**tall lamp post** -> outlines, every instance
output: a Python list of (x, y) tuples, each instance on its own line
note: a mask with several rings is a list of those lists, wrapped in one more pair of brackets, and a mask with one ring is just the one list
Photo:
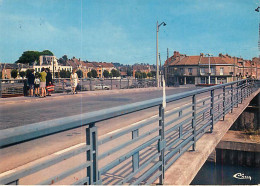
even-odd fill
[(210, 64), (210, 56), (214, 56), (211, 54), (204, 54), (209, 57), (209, 61), (208, 65), (209, 63), (208, 67), (209, 65), (208, 69), (209, 68), (208, 70), (209, 74), (208, 72), (209, 76), (208, 84), (210, 84), (210, 77), (211, 73)]
[[(260, 21), (259, 23), (259, 32), (258, 45), (259, 57), (259, 61), (260, 59)], [(258, 79), (258, 68), (257, 70), (258, 63), (256, 63), (256, 79)], [(254, 10), (257, 12), (259, 12), (260, 7), (259, 6)], [(259, 19), (260, 20), (260, 16)]]
[(159, 70), (158, 55), (158, 36), (159, 28), (161, 25), (166, 26), (166, 24), (167, 23), (163, 22), (158, 25), (158, 21), (157, 20), (156, 29), (156, 83), (158, 88), (159, 86)]

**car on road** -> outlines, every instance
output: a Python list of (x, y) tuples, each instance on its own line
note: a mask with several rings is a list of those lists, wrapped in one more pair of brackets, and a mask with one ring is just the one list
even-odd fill
[(97, 90), (108, 90), (111, 88), (109, 86), (100, 84), (98, 84), (94, 86), (94, 89)]

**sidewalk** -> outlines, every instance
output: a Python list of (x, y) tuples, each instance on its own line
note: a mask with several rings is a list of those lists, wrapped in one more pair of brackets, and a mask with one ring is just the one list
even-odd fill
[[(162, 88), (152, 87), (150, 88), (146, 88), (128, 89), (121, 89), (107, 90), (89, 91), (78, 92), (78, 94), (71, 95), (73, 94), (69, 93), (54, 93), (50, 95), (52, 96), (46, 96), (45, 98), (33, 97), (27, 97), (23, 96), (17, 97), (4, 98), (0, 98), (0, 103), (1, 105), (17, 103), (25, 103), (39, 101), (46, 101), (60, 99), (68, 97), (72, 98), (73, 97), (91, 96), (106, 95), (112, 94), (129, 93), (142, 92), (149, 91), (162, 90)], [(165, 89), (173, 89), (173, 87), (168, 88), (168, 87)]]

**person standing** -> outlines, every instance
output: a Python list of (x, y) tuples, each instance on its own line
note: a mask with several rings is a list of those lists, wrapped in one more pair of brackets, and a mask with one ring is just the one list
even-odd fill
[[(50, 70), (48, 67), (46, 70), (47, 74), (46, 79), (46, 87), (52, 85), (52, 73), (51, 75)], [(47, 90), (47, 96), (51, 96), (50, 91)]]
[(32, 97), (34, 96), (34, 83), (35, 77), (33, 73), (34, 71), (34, 69), (32, 69), (29, 71), (28, 78), (29, 92), (29, 96)]
[(78, 80), (78, 76), (76, 72), (75, 71), (77, 70), (73, 69), (73, 71), (70, 77), (71, 85), (72, 89), (72, 93), (75, 94), (75, 91), (77, 86)]
[(40, 95), (40, 89), (39, 91), (40, 87), (39, 89), (40, 85), (40, 80), (38, 75), (36, 73), (35, 78), (34, 84), (35, 90), (35, 97), (39, 97)]
[(40, 82), (41, 94), (40, 98), (41, 96), (41, 98), (46, 97), (46, 79), (47, 73), (46, 75), (45, 69), (46, 68), (42, 67), (40, 75)]

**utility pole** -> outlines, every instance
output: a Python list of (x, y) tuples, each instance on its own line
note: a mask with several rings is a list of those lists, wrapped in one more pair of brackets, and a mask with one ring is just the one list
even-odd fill
[(167, 50), (167, 63), (165, 73), (165, 78), (167, 86), (169, 86), (168, 81), (168, 72), (169, 62), (168, 58), (169, 60), (169, 56), (168, 47)]
[(210, 54), (207, 54), (205, 55), (209, 57), (209, 61), (208, 65), (209, 63), (208, 68), (208, 69), (209, 74), (208, 72), (209, 76), (208, 79), (209, 77), (208, 84), (210, 84), (210, 77), (211, 73), (210, 64), (210, 56), (214, 56)]
[(160, 66), (159, 70), (161, 71), (159, 71), (160, 73), (161, 82), (160, 80), (161, 83), (160, 86), (162, 86), (162, 72), (161, 61), (160, 52), (159, 55)]

